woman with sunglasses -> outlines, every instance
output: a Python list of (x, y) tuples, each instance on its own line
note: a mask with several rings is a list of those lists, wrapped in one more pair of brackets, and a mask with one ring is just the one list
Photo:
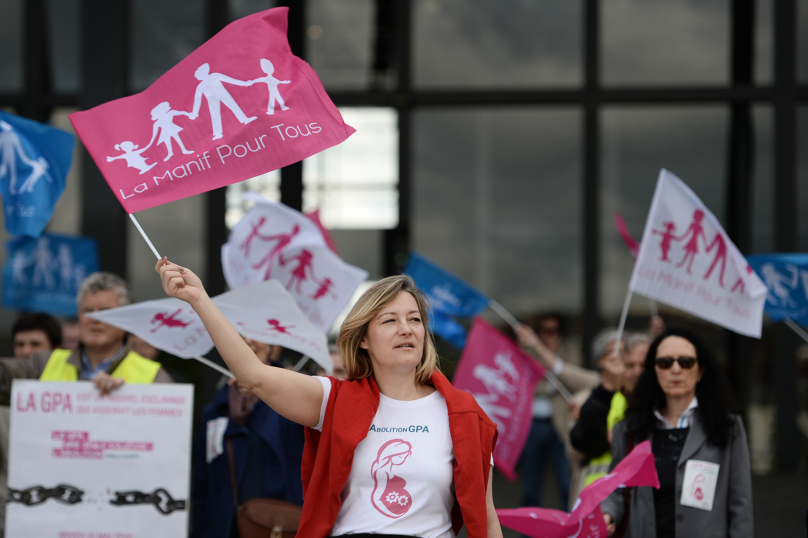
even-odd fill
[(600, 505), (611, 536), (617, 527), (623, 529), (627, 538), (649, 537), (666, 538), (733, 537), (753, 537), (752, 494), (750, 464), (746, 434), (741, 418), (731, 412), (730, 396), (722, 375), (710, 352), (694, 334), (682, 329), (668, 329), (654, 340), (649, 349), (643, 371), (635, 389), (633, 401), (624, 420), (614, 427), (612, 446), (612, 469), (639, 443), (650, 439), (661, 488), (642, 487), (618, 489)]

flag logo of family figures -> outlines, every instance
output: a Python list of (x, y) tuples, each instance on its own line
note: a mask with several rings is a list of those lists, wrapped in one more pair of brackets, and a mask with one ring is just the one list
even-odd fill
[(274, 8), (233, 22), (170, 70), (142, 93), (107, 103), (93, 109), (72, 114), (70, 119), (122, 205), (130, 213), (248, 179), (299, 161), (345, 140), (355, 130), (345, 125), (339, 112), (327, 96), (317, 75), (307, 63), (292, 55), (287, 40), (287, 8)]
[(715, 217), (689, 188), (676, 176), (663, 169), (660, 174), (630, 283), (630, 290), (680, 309), (747, 336), (760, 337), (763, 307), (767, 289), (729, 238)]
[(27, 311), (39, 311), (61, 316), (76, 317), (76, 295), (80, 285), (88, 275), (99, 270), (98, 253), (95, 240), (90, 238), (44, 234), (37, 238), (26, 237), (9, 240), (7, 244), (7, 260), (3, 269), (2, 302), (4, 308)]
[(768, 288), (765, 305), (765, 311), (774, 321), (779, 322), (790, 320), (808, 328), (808, 254), (761, 254), (747, 257), (748, 262), (764, 282)]
[[(307, 319), (296, 305), (294, 300), (277, 281), (256, 284), (213, 297), (213, 301), (240, 334), (260, 342), (277, 345), (300, 352), (314, 360), (328, 372), (333, 371), (333, 364), (328, 351), (327, 338), (321, 330)], [(189, 359), (205, 355), (213, 349), (214, 343), (195, 312), (185, 302), (172, 298), (142, 302), (88, 314), (91, 318), (116, 327), (136, 335), (154, 347), (179, 357)]]
[(496, 466), (503, 475), (510, 480), (516, 479), (515, 469), (528, 435), (532, 422), (531, 408), (535, 386), (544, 377), (544, 369), (535, 361), (524, 353), (518, 345), (480, 318), (475, 318), (468, 339), (453, 379), (454, 386), (471, 393), (490, 419), (497, 424), (499, 436), (494, 455)]
[(42, 233), (53, 212), (54, 207), (65, 186), (65, 179), (71, 164), (74, 142), (73, 136), (61, 130), (21, 117), (0, 111), (0, 192), (3, 198), (4, 216), (7, 232), (12, 235), (37, 237)]
[(367, 278), (367, 272), (344, 262), (328, 246), (323, 234), (314, 222), (302, 214), (279, 203), (269, 201), (254, 193), (246, 193), (245, 198), (257, 202), (233, 228), (228, 241), (222, 248), (223, 271), (228, 285), (235, 289), (258, 282), (274, 279), (282, 284), (311, 322), (327, 332), (356, 289)]
[(432, 326), (433, 332), (459, 349), (463, 349), (466, 342), (466, 329), (453, 318), (461, 318), (470, 319), (477, 315), (488, 307), (490, 299), (462, 280), (418, 253), (411, 253), (403, 272), (411, 277), (428, 298), (432, 308)]

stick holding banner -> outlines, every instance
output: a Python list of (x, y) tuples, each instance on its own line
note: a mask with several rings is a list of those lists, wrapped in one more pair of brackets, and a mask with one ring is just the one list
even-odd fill
[(309, 360), (310, 360), (308, 356), (304, 355), (299, 359), (299, 360), (294, 367), (294, 371), (298, 373)]
[(799, 336), (806, 342), (808, 342), (808, 334), (805, 330), (792, 320), (787, 318), (784, 323), (788, 326)]
[(617, 336), (615, 340), (615, 344), (614, 348), (613, 353), (619, 353), (620, 342), (622, 341), (629, 308), (633, 292), (629, 289), (626, 296), (624, 303), (618, 328)]
[[(516, 318), (494, 299), (489, 299), (489, 306), (505, 321), (515, 330), (520, 324)], [(553, 372), (548, 368), (545, 373), (545, 375), (548, 381), (562, 396), (569, 403), (571, 403), (574, 397)], [(558, 357), (556, 360), (560, 360)]]
[(158, 260), (162, 258), (156, 249), (153, 244), (144, 231), (134, 215), (134, 214), (130, 213), (129, 216), (132, 221), (137, 229), (148, 245)]
[(235, 376), (229, 370), (203, 357), (199, 356), (195, 356), (194, 359), (207, 366), (219, 372), (228, 377), (232, 378)]

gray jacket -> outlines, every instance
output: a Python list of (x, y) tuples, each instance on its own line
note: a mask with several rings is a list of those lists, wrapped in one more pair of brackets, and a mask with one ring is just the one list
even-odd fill
[[(735, 417), (736, 425), (727, 447), (719, 448), (707, 442), (706, 432), (696, 412), (680, 458), (676, 477), (675, 538), (746, 538), (754, 536), (750, 461), (746, 433), (740, 417)], [(720, 464), (713, 506), (711, 511), (680, 505), (680, 500), (686, 462), (692, 459)], [(631, 492), (626, 538), (648, 538), (656, 536), (656, 528), (653, 489), (649, 487), (634, 487)], [(616, 425), (613, 432), (612, 451), (612, 469), (626, 456), (628, 446), (627, 425), (624, 420)], [(625, 489), (618, 489), (601, 504), (602, 513), (610, 513), (618, 524), (623, 520), (625, 507)]]

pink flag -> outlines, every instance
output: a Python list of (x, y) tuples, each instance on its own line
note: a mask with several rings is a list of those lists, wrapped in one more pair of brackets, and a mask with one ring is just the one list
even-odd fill
[(515, 343), (478, 316), (474, 321), (453, 379), (454, 387), (470, 392), (492, 421), (497, 423), (499, 436), (494, 455), (496, 468), (510, 481), (516, 478), (515, 469), (530, 430), (532, 419), (531, 409), (535, 385), (544, 377), (544, 369)]
[(615, 212), (615, 225), (618, 232), (633, 257), (636, 258), (639, 250), (639, 243), (632, 237), (622, 216), (619, 212)]
[(589, 537), (607, 538), (606, 529), (600, 509), (600, 503), (619, 487), (635, 487), (646, 486), (659, 488), (659, 482), (649, 441), (644, 441), (635, 447), (615, 468), (612, 472), (589, 485), (582, 491), (571, 514), (555, 510), (539, 508), (526, 508), (497, 510), (497, 514), (502, 525), (534, 538), (565, 538), (573, 536), (577, 538)]
[(71, 122), (118, 199), (128, 214), (254, 177), (301, 160), (340, 143), (353, 133), (325, 92), (317, 75), (307, 63), (292, 55), (287, 40), (287, 11), (286, 7), (267, 10), (233, 22), (171, 69), (143, 92), (70, 115)]
[(744, 335), (760, 338), (763, 312), (767, 289), (726, 234), (717, 219), (688, 186), (673, 174), (663, 169), (660, 173), (629, 287), (631, 291), (680, 309)]
[(326, 244), (335, 254), (339, 255), (335, 244), (333, 238), (330, 233), (323, 225), (319, 217), (319, 209), (306, 213), (305, 216), (308, 217), (317, 226), (321, 233)]
[(346, 263), (328, 248), (323, 235), (314, 222), (299, 212), (279, 203), (270, 201), (254, 193), (247, 193), (244, 197), (256, 203), (233, 228), (227, 243), (222, 248), (222, 260), (224, 276), (229, 286), (234, 289), (265, 280), (276, 279), (284, 286), (310, 321), (324, 332), (328, 331), (336, 318), (347, 304), (357, 288), (367, 277), (367, 272)]

